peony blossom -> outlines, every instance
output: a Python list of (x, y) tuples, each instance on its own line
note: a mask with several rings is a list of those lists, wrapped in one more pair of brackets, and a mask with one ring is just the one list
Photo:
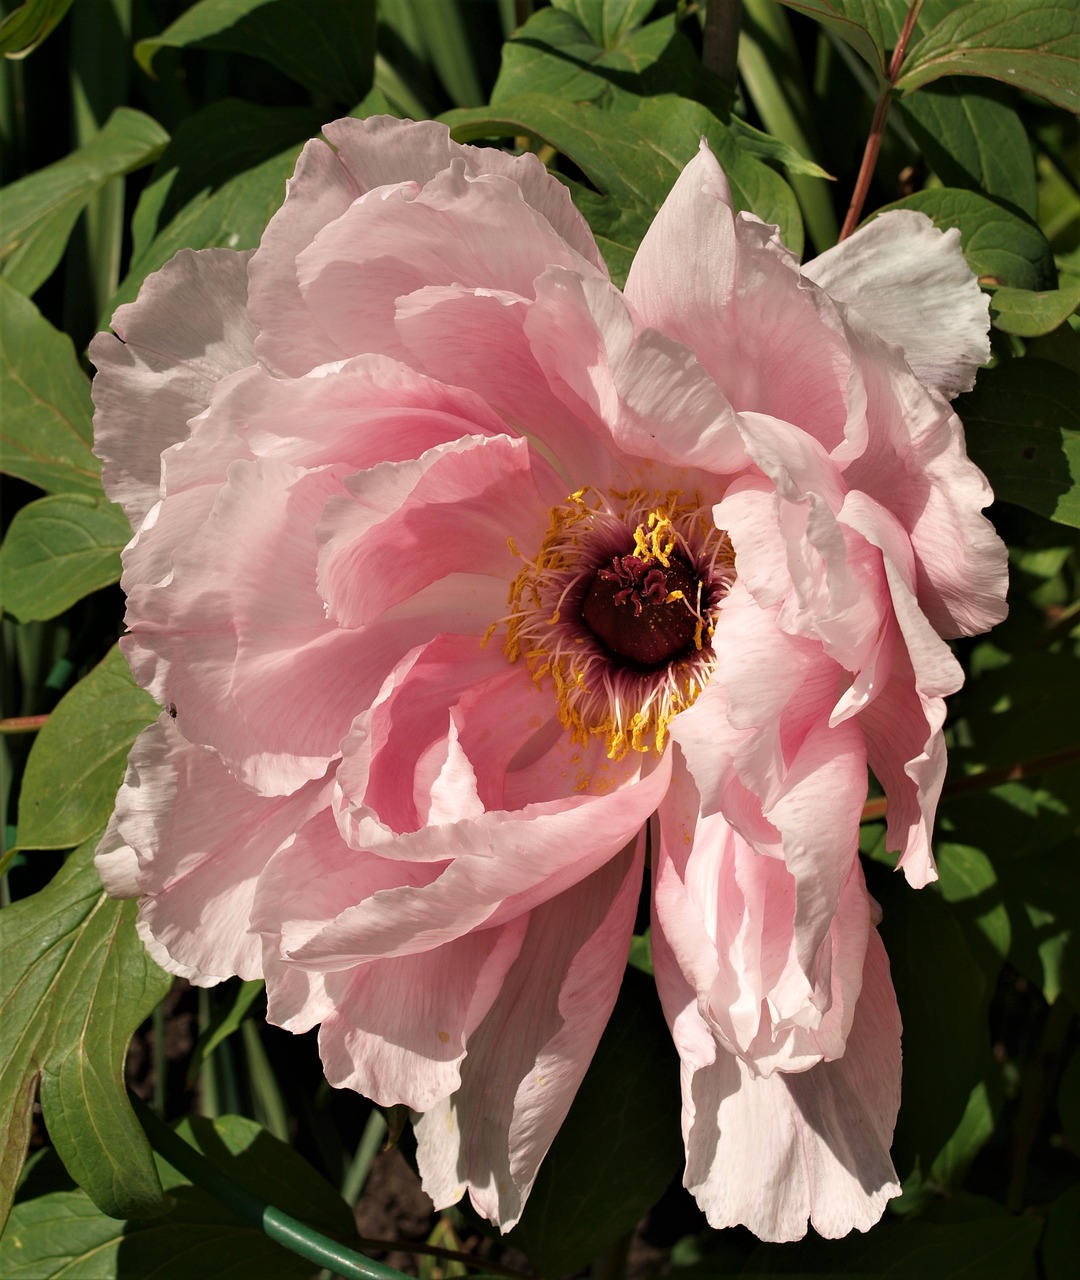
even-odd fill
[(623, 291), (613, 286), (588, 226), (537, 159), (455, 144), (439, 124), (345, 119), (310, 143), (256, 251), (184, 251), (155, 274), (94, 345), (97, 444), (107, 492), (128, 512), (135, 533), (123, 557), (128, 631), (121, 644), (136, 678), (168, 710), (137, 739), (97, 863), (110, 893), (139, 898), (139, 930), (157, 961), (198, 984), (265, 977), (270, 1021), (299, 1033), (316, 1026), (328, 1081), (417, 1111), (418, 1167), (438, 1208), (464, 1195), (504, 1230), (515, 1223), (611, 1012), (625, 963), (650, 842), (655, 978), (681, 1063), (686, 1183), (715, 1227), (741, 1223), (769, 1241), (868, 1229), (899, 1189), (889, 1153), (900, 1087), (900, 1020), (856, 845), (870, 768), (888, 796), (888, 841), (912, 886), (935, 878), (930, 831), (945, 768), (943, 700), (963, 679), (945, 639), (984, 631), (1004, 615), (1005, 554), (981, 510), (992, 498), (948, 402), (988, 356), (987, 307), (958, 244), (916, 212), (887, 213), (802, 269), (771, 226), (733, 209), (725, 177), (705, 144), (683, 171), (640, 247)]

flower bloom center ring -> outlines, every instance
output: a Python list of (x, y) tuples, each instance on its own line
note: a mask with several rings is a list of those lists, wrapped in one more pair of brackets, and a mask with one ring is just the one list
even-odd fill
[(610, 491), (606, 494), (586, 487), (551, 510), (548, 530), (534, 558), (526, 558), (511, 540), (510, 549), (524, 564), (510, 588), (505, 651), (510, 661), (525, 660), (536, 684), (553, 686), (560, 720), (582, 744), (594, 736), (606, 740), (608, 757), (619, 760), (629, 752), (663, 751), (669, 720), (692, 704), (708, 681), (716, 661), (712, 641), (717, 611), (735, 576), (732, 545), (697, 494), (687, 500), (681, 492)]

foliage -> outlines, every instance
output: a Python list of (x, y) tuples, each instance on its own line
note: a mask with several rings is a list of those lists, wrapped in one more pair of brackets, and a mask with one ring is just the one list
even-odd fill
[[(997, 498), (991, 514), (1011, 550), (1010, 619), (990, 636), (957, 645), (968, 683), (950, 707), (950, 772), (939, 815), (940, 884), (916, 895), (890, 873), (880, 822), (863, 825), (863, 851), (904, 1019), (904, 1100), (894, 1153), (905, 1193), (878, 1227), (859, 1239), (762, 1246), (737, 1232), (710, 1233), (678, 1194), (678, 1074), (649, 982), (648, 938), (639, 938), (619, 1007), (513, 1240), (545, 1276), (612, 1259), (618, 1242), (653, 1205), (651, 1232), (676, 1276), (818, 1274), (1064, 1277), (1075, 1263), (1080, 1136), (1080, 861), (1080, 319), (1079, 6), (1077, 0), (924, 0), (900, 64), (891, 66), (907, 0), (746, 0), (736, 89), (702, 66), (704, 4), (655, 0), (378, 0), (24, 0), (0, 21), (0, 164), (0, 281), (5, 535), (0, 554), (3, 589), (3, 911), (0, 1210), (15, 1205), (0, 1247), (0, 1271), (9, 1276), (202, 1274), (310, 1275), (304, 1263), (153, 1153), (124, 1092), (124, 1059), (131, 1036), (154, 1070), (132, 1082), (170, 1120), (200, 1108), (182, 1132), (216, 1167), (321, 1233), (348, 1239), (352, 1220), (330, 1183), (359, 1195), (374, 1148), (361, 1134), (369, 1107), (318, 1088), (311, 1040), (258, 1031), (258, 985), (199, 995), (193, 1096), (166, 1060), (166, 1027), (180, 998), (135, 935), (133, 906), (106, 899), (89, 862), (135, 734), (157, 714), (113, 645), (120, 631), (119, 571), (127, 521), (104, 497), (93, 452), (86, 346), (94, 330), (180, 247), (255, 246), (304, 142), (335, 116), (387, 112), (442, 118), (458, 139), (532, 149), (568, 184), (620, 283), (651, 218), (703, 135), (727, 168), (737, 205), (777, 223), (791, 248), (820, 252), (836, 241), (879, 96), (892, 100), (864, 214), (911, 207), (958, 231), (970, 263), (989, 295), (995, 360), (956, 407)], [(436, 1251), (421, 1258), (422, 1276), (462, 1273)], [(439, 1228), (444, 1244), (473, 1229), (459, 1212)]]

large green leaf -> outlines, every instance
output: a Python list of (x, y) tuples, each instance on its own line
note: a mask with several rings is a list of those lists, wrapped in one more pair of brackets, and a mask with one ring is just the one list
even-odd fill
[(993, 77), (1045, 98), (1066, 110), (1080, 111), (1080, 27), (1075, 0), (971, 0), (946, 16), (909, 50), (896, 84), (901, 91), (909, 91), (944, 76), (966, 75)]
[(917, 209), (930, 217), (942, 230), (954, 226), (959, 229), (965, 254), (975, 274), (989, 283), (1031, 290), (1054, 288), (1056, 272), (1050, 247), (1044, 235), (1033, 222), (974, 191), (951, 188), (922, 190), (885, 208)]
[(459, 141), (526, 134), (542, 139), (574, 162), (601, 193), (573, 183), (575, 201), (589, 220), (615, 280), (623, 281), (637, 246), (678, 175), (696, 152), (704, 135), (726, 171), (737, 209), (751, 209), (765, 220), (779, 224), (786, 243), (796, 252), (802, 251), (802, 230), (797, 204), (789, 187), (776, 172), (740, 148), (731, 132), (708, 109), (695, 101), (664, 95), (639, 100), (633, 111), (609, 112), (587, 104), (579, 106), (540, 94), (523, 94), (496, 107), (446, 113), (442, 118)]
[[(154, 1221), (121, 1221), (102, 1215), (81, 1191), (52, 1193), (15, 1205), (6, 1234), (0, 1240), (0, 1273), (8, 1280), (114, 1280), (140, 1280), (152, 1276), (156, 1280), (237, 1280), (256, 1275), (262, 1280), (309, 1280), (313, 1266), (269, 1239), (263, 1231), (239, 1220), (214, 1196), (194, 1186), (158, 1156), (161, 1183), (169, 1190), (175, 1207)], [(196, 1118), (180, 1126), (180, 1134), (230, 1177), (283, 1210), (329, 1236), (348, 1239), (354, 1232), (351, 1216), (340, 1196), (303, 1158), (248, 1119), (226, 1115), (212, 1121)]]
[(966, 426), (968, 453), (987, 475), (997, 496), (1072, 527), (1080, 527), (1080, 378), (1060, 364), (1029, 358), (1007, 361), (981, 374), (975, 389), (957, 402), (957, 409)]
[(133, 263), (109, 309), (134, 298), (145, 277), (162, 266), (180, 249), (219, 246), (243, 250), (257, 245), (266, 224), (284, 199), (285, 187), (304, 141), (317, 134), (323, 122), (321, 111), (305, 108), (271, 108), (227, 98), (192, 115), (177, 129), (140, 199), (132, 224)]
[(1080, 307), (1080, 277), (1063, 277), (1063, 284), (1059, 289), (1036, 291), (1003, 287), (994, 291), (991, 300), (991, 316), (993, 324), (1002, 331), (1025, 337), (1035, 337), (1049, 333), (1058, 328)]
[(1069, 1280), (1075, 1268), (1077, 1258), (1080, 1254), (1080, 1185), (1074, 1185), (1057, 1198), (1048, 1208), (1047, 1225), (1042, 1244), (1043, 1272), (1047, 1280)]
[(994, 980), (980, 965), (952, 908), (934, 890), (914, 894), (902, 880), (875, 863), (866, 864), (869, 888), (884, 910), (881, 932), (887, 950), (904, 1029), (902, 1101), (892, 1154), (902, 1178), (917, 1166), (927, 1170), (962, 1122), (972, 1090), (982, 1077), (989, 1051), (986, 1006)]
[(1005, 91), (992, 83), (947, 77), (897, 102), (897, 109), (935, 173), (946, 186), (971, 189), (1014, 206), (1033, 220), (1038, 214), (1038, 202), (1034, 160), (1028, 134), (1018, 113), (1005, 100)]
[(0, 194), (0, 223), (3, 239), (0, 249), (3, 276), (13, 287), (28, 295), (34, 293), (58, 265), (79, 214), (111, 178), (132, 172), (156, 160), (168, 141), (168, 135), (154, 120), (140, 112), (121, 107), (114, 111), (100, 132), (91, 141), (68, 156), (8, 186)]
[(613, 109), (634, 110), (638, 97), (672, 92), (701, 102), (721, 114), (730, 108), (730, 96), (717, 79), (705, 71), (696, 52), (669, 15), (642, 27), (613, 26), (609, 33), (606, 45), (593, 29), (602, 27), (608, 15), (597, 14), (592, 24), (584, 24), (575, 13), (551, 8), (537, 10), (503, 48), (501, 70), (490, 100), (494, 107), (524, 94), (545, 94), (568, 102), (589, 103)]
[(947, 1223), (928, 1222), (913, 1214), (899, 1222), (887, 1222), (865, 1235), (854, 1233), (842, 1240), (828, 1240), (812, 1235), (797, 1245), (759, 1245), (744, 1268), (743, 1275), (774, 1275), (788, 1280), (811, 1275), (823, 1277), (887, 1277), (891, 1280), (1015, 1280), (1025, 1280), (1034, 1273), (1034, 1261), (1042, 1225), (1035, 1217), (1014, 1217), (1001, 1211), (997, 1215)]
[(65, 15), (74, 0), (26, 0), (23, 4), (15, 8), (0, 20), (0, 54), (10, 58), (21, 58), (29, 53), (41, 43)]
[(88, 379), (79, 367), (72, 343), (44, 319), (31, 301), (0, 279), (0, 310), (5, 321), (0, 329), (0, 402), (4, 406), (0, 428), (0, 455), (4, 471), (50, 492), (100, 493), (100, 464), (90, 451), (92, 412)]
[(520, 1223), (511, 1235), (543, 1275), (562, 1275), (589, 1263), (629, 1231), (666, 1189), (683, 1159), (678, 1122), (680, 1103), (678, 1063), (651, 979), (629, 968), (613, 1014), (570, 1111), (544, 1162)]
[(105, 825), (121, 782), (128, 750), (137, 733), (154, 721), (159, 711), (153, 699), (135, 685), (120, 651), (114, 648), (98, 666), (63, 697), (38, 735), (28, 759), (18, 810), (18, 842), (22, 849), (63, 849), (77, 844)]
[(938, 883), (941, 894), (953, 907), (955, 916), (964, 925), (968, 923), (987, 940), (998, 962), (1008, 955), (1011, 939), (1008, 914), (1002, 902), (1002, 894), (993, 865), (980, 849), (960, 844), (942, 843), (936, 848), (936, 859), (940, 878)]
[(885, 77), (887, 39), (880, 0), (779, 0), (786, 6), (813, 18), (842, 39), (860, 55), (883, 82)]
[(655, 5), (655, 0), (552, 0), (553, 6), (574, 16), (596, 44), (605, 49), (613, 49), (619, 46), (627, 34), (641, 24)]
[(189, 8), (160, 35), (142, 40), (135, 47), (136, 58), (148, 73), (159, 49), (194, 47), (232, 51), (261, 58), (316, 93), (348, 106), (358, 103), (373, 85), (375, 46), (375, 0), (202, 0)]
[(16, 513), (0, 547), (0, 580), (4, 584), (3, 607), (24, 622), (55, 617), (87, 594), (119, 580), (121, 569), (119, 552), (131, 537), (131, 527), (122, 510), (102, 497), (97, 499), (81, 494), (51, 495), (28, 504)]
[(123, 1063), (132, 1033), (167, 992), (172, 979), (150, 960), (134, 928), (135, 905), (107, 898), (91, 861), (96, 835), (74, 853), (46, 889), (0, 911), (0, 1129), (5, 1135), (0, 1175), (0, 1227), (6, 1217), (30, 1136), (37, 1089), (50, 1137), (69, 1171), (102, 1210), (115, 1216), (149, 1216), (167, 1208), (147, 1142), (126, 1098)]

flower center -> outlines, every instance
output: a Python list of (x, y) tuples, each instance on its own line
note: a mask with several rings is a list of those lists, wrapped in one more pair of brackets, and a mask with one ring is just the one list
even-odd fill
[(511, 548), (525, 563), (511, 587), (505, 651), (512, 662), (524, 657), (537, 684), (553, 688), (560, 720), (582, 743), (597, 735), (606, 740), (609, 757), (618, 759), (630, 751), (662, 751), (670, 719), (693, 703), (707, 682), (716, 661), (711, 642), (716, 612), (735, 575), (731, 545), (697, 497), (687, 502), (681, 493), (613, 492), (606, 495), (583, 489), (552, 510), (548, 531), (534, 560)]

